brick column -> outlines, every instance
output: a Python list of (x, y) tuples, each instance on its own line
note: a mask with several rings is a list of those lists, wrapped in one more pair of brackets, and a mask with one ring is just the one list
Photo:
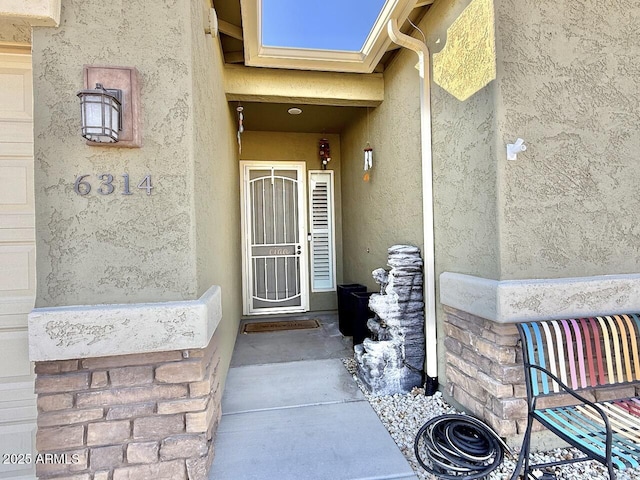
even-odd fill
[(38, 428), (36, 443), (41, 460), (48, 454), (56, 461), (38, 461), (36, 474), (42, 480), (205, 480), (213, 457), (213, 437), (221, 415), (221, 393), (218, 375), (219, 353), (217, 347), (218, 334), (215, 334), (206, 348), (198, 349), (36, 363), (36, 392), (38, 396)]
[(515, 324), (501, 324), (449, 307), (444, 306), (445, 318), (446, 374), (447, 380), (445, 392), (458, 403), (489, 424), (500, 436), (510, 437), (523, 432), (526, 427), (527, 407), (521, 349), (519, 345), (519, 337)]

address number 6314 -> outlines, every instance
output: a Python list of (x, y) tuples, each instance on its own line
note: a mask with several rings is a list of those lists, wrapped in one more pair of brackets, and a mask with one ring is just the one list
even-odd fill
[[(104, 173), (95, 177), (100, 181), (100, 185), (96, 189), (97, 193), (103, 195), (113, 194), (116, 189), (116, 185), (114, 185), (114, 177), (112, 174)], [(79, 175), (76, 179), (74, 185), (74, 190), (78, 195), (85, 196), (89, 194), (92, 190), (92, 185), (89, 180), (92, 176), (88, 174), (86, 175)], [(154, 187), (152, 184), (151, 175), (146, 175), (137, 185), (138, 189), (146, 190), (147, 195), (151, 195), (151, 192)], [(128, 174), (121, 174), (122, 181), (120, 193), (123, 195), (132, 195), (130, 187), (130, 179)]]

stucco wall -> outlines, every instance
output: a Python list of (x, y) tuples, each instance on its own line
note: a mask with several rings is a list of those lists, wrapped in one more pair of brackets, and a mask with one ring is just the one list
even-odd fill
[[(372, 270), (386, 265), (387, 248), (393, 244), (406, 243), (422, 246), (422, 227), (420, 131), (418, 76), (414, 67), (416, 59), (404, 54), (385, 73), (385, 99), (379, 107), (370, 110), (363, 109), (362, 115), (342, 132), (342, 170), (344, 283), (362, 283), (374, 290), (378, 288), (371, 276)], [(363, 181), (363, 150), (368, 140), (373, 148), (373, 167), (369, 182)]]
[[(374, 288), (370, 273), (373, 269), (386, 264), (386, 248), (395, 243), (411, 243), (422, 246), (421, 159), (419, 103), (419, 78), (416, 70), (417, 56), (411, 51), (402, 51), (385, 72), (385, 100), (381, 106), (369, 112), (369, 128), (365, 114), (343, 133), (343, 185), (345, 232), (345, 281), (363, 282)], [(449, 270), (493, 278), (498, 276), (495, 167), (493, 137), (495, 131), (493, 114), (494, 86), (490, 84), (465, 101), (460, 101), (437, 84), (432, 83), (432, 119), (437, 274)], [(427, 43), (433, 53), (440, 51), (447, 42), (447, 30), (470, 2), (466, 1), (436, 2), (419, 27), (427, 34)], [(362, 150), (369, 137), (374, 149), (374, 169), (369, 184), (362, 181)], [(489, 28), (475, 23), (472, 28)]]
[[(443, 271), (472, 274), (486, 278), (497, 279), (499, 275), (498, 232), (496, 198), (497, 194), (495, 137), (496, 133), (495, 118), (496, 91), (495, 82), (491, 82), (464, 100), (460, 100), (448, 91), (456, 81), (467, 85), (485, 81), (483, 63), (487, 61), (480, 51), (471, 50), (460, 60), (465, 74), (447, 79), (450, 84), (444, 86), (432, 81), (432, 120), (436, 251), (436, 278)], [(447, 46), (455, 41), (459, 42), (483, 35), (494, 37), (493, 26), (490, 20), (483, 22), (463, 16), (470, 4), (482, 10), (491, 9), (491, 3), (480, 0), (451, 0), (434, 4), (421, 26), (427, 37), (427, 43), (432, 54), (449, 55), (454, 64), (457, 52), (448, 52)], [(456, 25), (456, 34), (462, 38), (449, 38), (452, 25)], [(483, 19), (492, 15), (484, 11)]]
[(0, 43), (23, 44), (29, 44), (31, 41), (31, 26), (25, 23), (17, 24), (6, 19), (0, 19)]
[[(342, 217), (343, 213), (341, 186), (341, 141), (339, 135), (317, 133), (296, 133), (245, 131), (242, 137), (242, 149), (241, 160), (274, 161), (306, 161), (306, 170), (321, 170), (321, 165), (318, 153), (319, 140), (324, 137), (328, 139), (331, 147), (332, 159), (327, 168), (334, 171), (336, 239), (336, 269), (338, 283), (342, 283), (343, 279)], [(333, 310), (337, 308), (337, 298), (335, 292), (324, 292), (320, 293), (310, 293), (310, 311)]]
[(501, 279), (563, 277), (638, 272), (640, 267), (640, 227), (637, 222), (640, 202), (637, 192), (640, 165), (638, 161), (640, 112), (640, 45), (637, 41), (640, 31), (640, 4), (633, 0), (610, 2), (589, 1), (580, 3), (539, 0), (533, 5), (525, 0), (496, 0), (498, 58), (500, 62), (498, 82), (501, 99), (498, 139), (501, 146), (519, 136), (526, 140), (529, 149), (515, 162), (507, 162), (501, 152), (498, 156), (501, 258)]
[[(37, 306), (158, 301), (196, 298), (198, 293), (193, 212), (194, 120), (192, 89), (193, 61), (190, 49), (190, 2), (186, 0), (153, 2), (135, 0), (124, 3), (106, 3), (96, 0), (63, 0), (61, 28), (34, 28), (33, 43), (35, 110), (35, 172), (37, 247)], [(79, 132), (79, 101), (74, 94), (82, 88), (82, 68), (84, 64), (136, 66), (140, 73), (143, 147), (138, 149), (92, 147), (85, 144)], [(113, 173), (116, 190), (111, 196), (96, 194), (100, 183), (96, 175)], [(72, 189), (77, 175), (90, 174), (93, 191), (83, 198)], [(151, 175), (155, 187), (151, 196), (135, 187), (146, 174)], [(133, 195), (121, 195), (123, 173), (130, 174)]]
[(220, 371), (225, 372), (230, 361), (241, 316), (241, 283), (239, 177), (234, 120), (225, 97), (223, 82), (223, 69), (224, 65), (219, 39), (204, 34), (202, 27), (204, 11), (201, 4), (208, 5), (209, 1), (205, 0), (201, 2), (191, 1), (193, 33), (192, 40), (193, 75), (192, 80), (194, 99), (193, 105), (196, 127), (193, 142), (195, 167), (194, 174), (194, 198), (196, 225), (196, 240), (198, 295), (202, 294), (212, 285), (220, 285), (222, 294), (222, 319), (217, 331), (220, 339), (221, 362)]

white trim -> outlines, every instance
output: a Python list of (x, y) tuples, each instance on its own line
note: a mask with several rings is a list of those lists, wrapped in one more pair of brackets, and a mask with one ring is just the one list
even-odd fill
[(250, 66), (295, 69), (349, 72), (360, 73), (371, 73), (377, 65), (391, 43), (386, 33), (386, 24), (390, 18), (397, 18), (401, 23), (405, 21), (415, 4), (415, 0), (388, 0), (383, 7), (360, 51), (344, 51), (262, 46), (261, 19), (261, 0), (241, 0), (242, 19), (244, 38), (245, 65)]
[(34, 309), (29, 316), (29, 356), (31, 361), (46, 361), (180, 350), (206, 348), (222, 317), (221, 290), (219, 286), (211, 286), (199, 300), (156, 303), (78, 306), (72, 306)]
[(548, 279), (509, 280), (499, 281), (449, 272), (440, 274), (440, 300), (442, 304), (500, 323), (507, 323), (579, 317), (635, 312), (640, 311), (640, 274), (628, 274)]
[[(242, 260), (242, 279), (243, 315), (260, 315), (305, 312), (309, 310), (309, 260), (307, 236), (307, 219), (306, 182), (306, 161), (248, 161), (240, 161), (241, 224)], [(300, 256), (300, 273), (301, 305), (294, 307), (281, 307), (252, 309), (252, 289), (253, 279), (251, 265), (251, 245), (248, 235), (251, 230), (249, 223), (251, 216), (248, 209), (250, 209), (248, 184), (251, 170), (258, 169), (269, 170), (273, 168), (278, 169), (289, 169), (296, 170), (298, 175), (298, 200), (299, 210), (298, 215), (300, 242), (302, 249)]]
[[(336, 265), (335, 225), (335, 205), (334, 172), (331, 170), (309, 170), (308, 175), (309, 182), (308, 187), (309, 228), (311, 234), (310, 251), (310, 260), (311, 292), (332, 292), (337, 290)], [(327, 175), (329, 178), (327, 182), (328, 186), (327, 191), (327, 205), (329, 220), (329, 241), (331, 261), (331, 271), (332, 285), (326, 288), (315, 288), (313, 279), (314, 273), (314, 256), (313, 235), (314, 231), (313, 224), (312, 201), (313, 189), (313, 176), (317, 175)]]

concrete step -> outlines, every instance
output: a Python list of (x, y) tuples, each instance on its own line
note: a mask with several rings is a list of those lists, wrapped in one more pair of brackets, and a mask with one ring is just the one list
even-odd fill
[(231, 368), (227, 378), (222, 410), (224, 415), (253, 411), (314, 405), (330, 403), (339, 403), (365, 400), (364, 396), (346, 370), (340, 359), (328, 359), (247, 366)]
[(407, 462), (366, 400), (346, 403), (337, 403), (224, 415), (217, 433), (215, 459), (209, 476), (210, 480), (350, 480), (417, 479)]

